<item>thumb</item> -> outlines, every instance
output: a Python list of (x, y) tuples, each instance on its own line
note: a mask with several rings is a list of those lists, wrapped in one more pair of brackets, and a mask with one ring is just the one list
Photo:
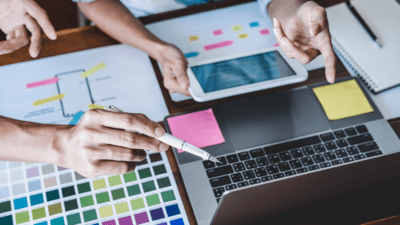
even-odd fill
[(317, 5), (311, 9), (309, 16), (309, 32), (311, 36), (316, 36), (321, 32), (326, 29), (328, 23), (327, 22), (327, 17), (326, 10), (322, 7)]

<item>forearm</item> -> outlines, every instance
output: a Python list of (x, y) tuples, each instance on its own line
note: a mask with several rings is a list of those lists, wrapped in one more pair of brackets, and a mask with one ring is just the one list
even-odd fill
[(77, 3), (82, 12), (102, 30), (110, 36), (122, 43), (138, 48), (148, 53), (152, 57), (157, 60), (159, 59), (161, 53), (165, 47), (165, 43), (148, 31), (137, 18), (135, 18), (125, 6), (117, 0), (99, 0), (89, 3)]
[(48, 163), (52, 164), (63, 165), (61, 156), (60, 147), (58, 146), (59, 140), (59, 136), (58, 135), (64, 126), (40, 124), (10, 119), (0, 116), (0, 160), (11, 161), (38, 162)]
[(276, 18), (281, 22), (283, 26), (285, 25), (287, 20), (293, 17), (301, 6), (303, 4), (309, 0), (274, 0), (268, 4), (267, 9), (268, 13), (271, 18)]

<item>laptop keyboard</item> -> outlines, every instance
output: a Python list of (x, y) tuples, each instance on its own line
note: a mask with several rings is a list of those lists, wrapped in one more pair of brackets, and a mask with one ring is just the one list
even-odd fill
[(257, 149), (242, 152), (219, 157), (217, 158), (222, 163), (216, 163), (207, 160), (202, 162), (205, 169), (217, 201), (219, 202), (221, 195), (226, 191), (257, 184), (308, 172), (367, 158), (383, 154), (364, 124), (359, 126), (352, 127), (306, 138)]

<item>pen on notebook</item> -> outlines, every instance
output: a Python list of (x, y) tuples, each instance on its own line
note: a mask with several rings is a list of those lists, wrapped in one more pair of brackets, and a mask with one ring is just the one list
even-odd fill
[[(195, 155), (200, 157), (205, 160), (209, 160), (217, 163), (221, 163), (219, 160), (212, 156), (207, 152), (188, 143), (182, 140), (167, 133), (166, 133), (161, 137), (154, 137), (158, 140), (171, 146), (184, 151)], [(117, 112), (122, 112), (123, 114), (123, 111), (114, 106), (110, 105), (110, 106), (104, 108)]]
[(359, 14), (351, 3), (350, 0), (346, 0), (345, 2), (350, 11), (356, 18), (367, 32), (368, 34), (379, 47), (382, 48), (382, 44), (380, 41), (372, 31), (363, 19)]

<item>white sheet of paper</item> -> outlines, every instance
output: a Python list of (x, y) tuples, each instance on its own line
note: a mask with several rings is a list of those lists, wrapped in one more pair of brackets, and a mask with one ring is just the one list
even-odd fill
[[(43, 123), (68, 124), (74, 114), (80, 111), (88, 111), (92, 98), (94, 104), (103, 106), (114, 105), (128, 112), (145, 114), (154, 121), (162, 121), (169, 113), (150, 60), (147, 54), (130, 46), (122, 45), (110, 46), (36, 60), (0, 67), (0, 115), (17, 119)], [(36, 106), (32, 102), (53, 96), (58, 94), (66, 94), (63, 99)], [(26, 85), (30, 83), (55, 78), (59, 78), (59, 82), (29, 89)], [(87, 82), (79, 75), (100, 63), (105, 63), (105, 67), (87, 77)]]
[[(193, 57), (187, 58), (189, 63), (200, 62), (204, 60), (212, 59), (229, 55), (250, 52), (264, 48), (273, 47), (277, 42), (272, 30), (273, 26), (270, 18), (261, 14), (257, 1), (234, 6), (177, 18), (145, 25), (151, 32), (163, 40), (176, 46), (181, 49), (184, 54), (195, 53), (199, 54)], [(233, 41), (232, 45), (211, 50), (205, 50), (204, 46), (216, 43), (224, 42), (222, 41)], [(319, 58), (305, 68), (311, 70), (324, 67), (323, 59)], [(171, 94), (172, 100), (178, 102), (192, 98), (177, 93)], [(221, 29), (222, 34), (218, 35), (213, 34)], [(198, 40), (190, 40), (197, 35)], [(234, 29), (235, 26), (240, 26), (242, 29)], [(260, 34), (267, 29), (269, 33)], [(246, 38), (241, 38), (243, 34), (247, 34)], [(255, 21), (258, 25), (254, 26)]]

